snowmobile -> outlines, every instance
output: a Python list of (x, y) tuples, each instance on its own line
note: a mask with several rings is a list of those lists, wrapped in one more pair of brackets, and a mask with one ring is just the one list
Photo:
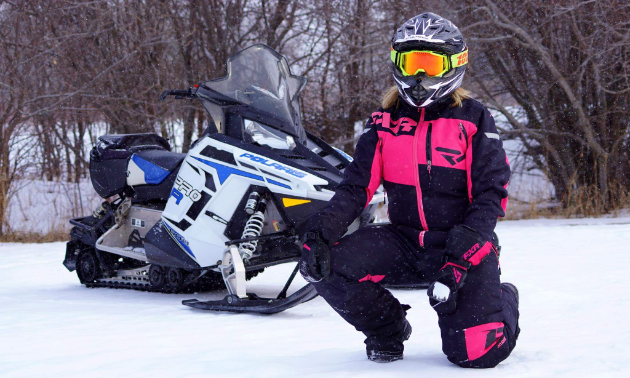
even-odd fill
[[(310, 215), (322, 209), (332, 196), (352, 158), (304, 129), (302, 125), (299, 95), (306, 82), (305, 78), (291, 74), (286, 58), (264, 45), (254, 45), (230, 57), (227, 62), (227, 75), (223, 78), (202, 82), (184, 90), (166, 90), (160, 96), (161, 101), (172, 95), (177, 99), (198, 99), (209, 115), (210, 124), (186, 154), (173, 152), (166, 139), (151, 133), (101, 136), (90, 154), (90, 170), (93, 187), (106, 201), (89, 216), (72, 219), (71, 239), (68, 243), (64, 264), (69, 271), (76, 271), (81, 283), (89, 287), (111, 287), (175, 293), (200, 291), (225, 286), (229, 294), (222, 300), (210, 301), (184, 300), (183, 304), (200, 309), (270, 314), (278, 312), (314, 298), (317, 294), (310, 283), (288, 296), (287, 291), (298, 271), (297, 264), (277, 298), (261, 298), (246, 290), (246, 281), (270, 266), (298, 261), (300, 256), (298, 228)], [(349, 228), (349, 233), (373, 221), (376, 208), (385, 196), (378, 191), (364, 211)]]

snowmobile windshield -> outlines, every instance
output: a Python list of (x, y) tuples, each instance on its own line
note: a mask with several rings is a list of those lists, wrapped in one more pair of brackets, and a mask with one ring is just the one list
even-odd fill
[(307, 80), (303, 77), (292, 75), (286, 59), (269, 47), (264, 45), (254, 45), (239, 52), (228, 59), (227, 64), (227, 76), (223, 78), (204, 82), (202, 85), (227, 97), (247, 106), (253, 111), (264, 117), (260, 119), (270, 119), (270, 122), (263, 122), (296, 137), (300, 141), (305, 141), (307, 137), (301, 122), (299, 95)]

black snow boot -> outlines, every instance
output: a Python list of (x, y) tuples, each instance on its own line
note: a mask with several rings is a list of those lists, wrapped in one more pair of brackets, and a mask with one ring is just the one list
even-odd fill
[(389, 337), (370, 336), (365, 340), (367, 356), (369, 360), (380, 363), (384, 363), (391, 362), (403, 359), (403, 355), (404, 347), (403, 342), (409, 339), (412, 329), (408, 321), (405, 318), (403, 329), (399, 334)]
[(514, 285), (510, 283), (502, 283), (501, 286), (502, 290), (512, 292), (516, 299), (517, 306), (518, 308), (519, 302), (519, 294), (518, 290), (515, 285)]
[[(519, 294), (518, 290), (515, 285), (514, 285), (510, 283), (501, 283), (501, 287), (502, 291), (505, 291), (510, 293), (515, 297), (517, 310), (518, 310), (519, 306)], [(520, 333), (520, 328), (518, 324), (518, 319), (517, 321), (516, 328), (514, 333), (515, 339), (518, 339), (518, 337)]]

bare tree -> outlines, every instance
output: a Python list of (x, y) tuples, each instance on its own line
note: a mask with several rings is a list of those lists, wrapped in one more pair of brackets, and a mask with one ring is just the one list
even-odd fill
[[(515, 1), (474, 0), (461, 7), (459, 15), (474, 52), (472, 56), (479, 56), (472, 72), (478, 94), (508, 118), (509, 126), (503, 133), (520, 139), (538, 167), (546, 173), (555, 187), (558, 198), (568, 201), (570, 193), (582, 188), (597, 187), (593, 201), (599, 201), (602, 212), (614, 201), (620, 186), (626, 189), (630, 183), (628, 151), (628, 138), (630, 118), (630, 4), (625, 1), (610, 1), (606, 2), (587, 0), (546, 1), (540, 0)], [(515, 110), (523, 111), (520, 116)]]
[(560, 198), (567, 203), (575, 191), (594, 190), (599, 212), (607, 210), (615, 200), (615, 192), (630, 187), (629, 139), (630, 90), (630, 4), (621, 0), (520, 0), (319, 0), (308, 2), (281, 0), (170, 0), (148, 1), (102, 0), (33, 0), (18, 2), (0, 2), (0, 224), (3, 220), (13, 183), (29, 171), (46, 180), (79, 181), (87, 175), (89, 145), (102, 133), (160, 132), (185, 152), (196, 135), (200, 135), (210, 119), (195, 101), (158, 102), (157, 97), (163, 89), (182, 88), (224, 75), (227, 57), (254, 43), (266, 43), (287, 57), (294, 73), (306, 76), (310, 80), (302, 96), (304, 125), (311, 131), (351, 153), (356, 140), (354, 126), (379, 107), (381, 94), (393, 84), (389, 59), (390, 37), (397, 26), (419, 12), (434, 11), (458, 23), (471, 47), (471, 63), (466, 83), (484, 103), (502, 113), (508, 119), (502, 130), (505, 138), (519, 139), (535, 166), (547, 174)]
[(5, 217), (12, 184), (19, 175), (29, 164), (27, 151), (32, 147), (29, 132), (23, 125), (31, 118), (27, 114), (27, 104), (32, 94), (28, 89), (36, 85), (35, 79), (37, 73), (51, 56), (51, 52), (43, 49), (40, 42), (43, 37), (42, 32), (37, 27), (36, 12), (30, 10), (25, 6), (10, 6), (0, 2), (0, 235), (3, 234)]

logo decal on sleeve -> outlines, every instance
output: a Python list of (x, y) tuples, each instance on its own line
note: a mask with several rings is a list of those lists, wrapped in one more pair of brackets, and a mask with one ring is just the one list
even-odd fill
[(500, 137), (498, 133), (493, 133), (485, 132), (486, 137), (493, 139), (500, 140)]

